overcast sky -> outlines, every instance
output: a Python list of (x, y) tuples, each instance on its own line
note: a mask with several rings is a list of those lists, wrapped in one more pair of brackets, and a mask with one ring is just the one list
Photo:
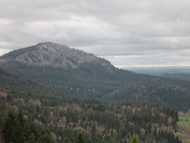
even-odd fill
[(75, 48), (83, 49), (84, 50), (109, 59), (114, 65), (121, 67), (146, 66), (166, 66), (170, 65), (181, 66), (186, 66), (190, 65), (190, 0), (34, 0), (30, 1), (26, 0), (0, 0), (0, 53), (1, 55), (11, 50), (35, 44), (39, 42), (49, 41), (63, 43)]

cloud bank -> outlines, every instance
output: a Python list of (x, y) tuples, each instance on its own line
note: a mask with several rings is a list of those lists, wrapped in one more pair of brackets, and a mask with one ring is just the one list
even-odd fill
[(90, 52), (110, 60), (115, 65), (121, 67), (146, 66), (168, 66), (172, 65), (177, 66), (186, 66), (190, 65), (190, 1), (188, 0), (130, 0), (85, 0), (35, 0), (31, 1), (21, 0), (0, 0), (0, 54), (3, 54), (9, 51), (31, 45), (39, 42), (48, 41), (63, 43), (75, 48), (81, 49), (85, 51)]

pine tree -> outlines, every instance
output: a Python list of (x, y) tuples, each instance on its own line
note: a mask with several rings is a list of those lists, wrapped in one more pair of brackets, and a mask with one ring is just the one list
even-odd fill
[(129, 139), (129, 143), (140, 143), (140, 141), (138, 135), (132, 135)]

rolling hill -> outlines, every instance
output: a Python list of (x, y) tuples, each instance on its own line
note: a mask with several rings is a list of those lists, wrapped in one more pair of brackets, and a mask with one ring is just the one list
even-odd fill
[(119, 103), (134, 102), (144, 102), (157, 103), (180, 109), (189, 109), (190, 105), (189, 101), (190, 99), (190, 82), (176, 79), (170, 79), (138, 74), (125, 70), (118, 69), (106, 60), (95, 56), (95, 55), (86, 53), (82, 51), (70, 48), (67, 46), (50, 42), (45, 42), (25, 48), (14, 51), (0, 57), (0, 64), (2, 69), (7, 72), (18, 77), (24, 81), (30, 81), (50, 90), (55, 94), (63, 95), (69, 98), (76, 98), (81, 100), (85, 99), (96, 100), (103, 102)]

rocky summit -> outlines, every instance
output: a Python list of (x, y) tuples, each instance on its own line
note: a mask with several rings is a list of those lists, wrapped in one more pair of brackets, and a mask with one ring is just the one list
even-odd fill
[(98, 64), (105, 67), (112, 69), (113, 67), (109, 62), (103, 59), (99, 58), (98, 58), (92, 54), (88, 54), (80, 50), (72, 49), (74, 48), (69, 48), (68, 46), (55, 43), (51, 42), (44, 42), (33, 46), (17, 50), (14, 51), (5, 55), (0, 58), (5, 62), (16, 62), (28, 65), (35, 66), (45, 66), (61, 68), (67, 69), (70, 68), (78, 68), (80, 65), (85, 64), (90, 64), (88, 63), (94, 64)]

